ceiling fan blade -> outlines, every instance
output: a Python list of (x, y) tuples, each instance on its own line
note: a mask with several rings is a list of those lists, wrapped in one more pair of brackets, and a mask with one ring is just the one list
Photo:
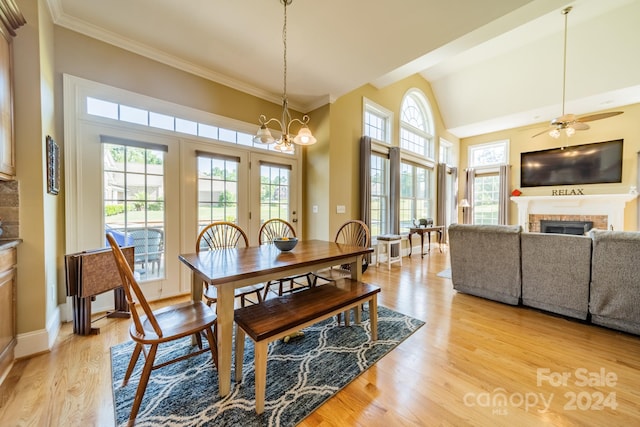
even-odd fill
[(590, 126), (585, 123), (583, 123), (579, 121), (576, 121), (570, 125), (573, 129), (578, 130), (586, 130), (590, 129)]
[(568, 123), (573, 122), (577, 119), (576, 118), (574, 114), (565, 114), (552, 120), (551, 123), (553, 125), (560, 124), (564, 124)]
[(579, 122), (586, 122), (604, 119), (618, 115), (623, 114), (623, 112), (621, 111), (613, 111), (615, 112), (600, 113), (586, 116), (575, 119)]
[(532, 136), (531, 138), (537, 137), (538, 136), (549, 132), (556, 127), (550, 127)]

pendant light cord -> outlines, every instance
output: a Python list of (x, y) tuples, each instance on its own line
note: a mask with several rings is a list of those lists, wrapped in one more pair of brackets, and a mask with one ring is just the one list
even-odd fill
[(567, 53), (567, 31), (568, 13), (572, 10), (572, 6), (566, 8), (561, 12), (565, 15), (564, 36), (563, 59), (563, 81), (562, 104), (562, 115), (564, 118), (565, 112), (566, 88), (566, 75)]

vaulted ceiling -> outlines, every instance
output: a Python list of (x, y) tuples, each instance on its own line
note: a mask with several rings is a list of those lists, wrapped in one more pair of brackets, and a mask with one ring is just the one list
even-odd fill
[[(531, 124), (542, 125), (562, 113), (562, 97), (564, 18), (560, 11), (569, 4), (575, 6), (569, 16), (566, 83), (566, 112), (584, 114), (640, 102), (640, 0), (578, 0), (571, 2), (556, 0), (403, 0), (399, 1), (363, 0), (294, 0), (288, 8), (287, 57), (287, 89), (291, 107), (306, 113), (368, 83), (381, 88), (418, 72), (431, 83), (446, 127), (456, 136), (464, 137)], [(279, 0), (47, 0), (56, 24), (277, 103), (281, 102), (283, 86), (283, 45), (282, 41), (283, 5)]]

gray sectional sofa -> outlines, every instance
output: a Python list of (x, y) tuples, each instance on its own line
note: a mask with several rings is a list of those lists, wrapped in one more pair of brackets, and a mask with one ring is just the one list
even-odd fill
[(559, 314), (584, 320), (588, 317), (592, 241), (591, 237), (561, 234), (533, 233), (521, 233), (522, 292), (522, 304), (528, 306)]
[(520, 242), (521, 226), (502, 226), (484, 225), (480, 226), (452, 224), (448, 229), (449, 238), (452, 280), (455, 289), (462, 292), (514, 305), (519, 304), (522, 290), (520, 264)]
[(591, 235), (593, 239), (593, 255), (589, 307), (592, 323), (640, 335), (640, 232), (610, 231), (592, 231)]
[(521, 304), (561, 315), (589, 321), (596, 324), (640, 335), (640, 232), (609, 231), (593, 230), (586, 236), (556, 234), (524, 233), (519, 226), (467, 225), (454, 224), (449, 227), (450, 256), (453, 286), (457, 291), (513, 305)]

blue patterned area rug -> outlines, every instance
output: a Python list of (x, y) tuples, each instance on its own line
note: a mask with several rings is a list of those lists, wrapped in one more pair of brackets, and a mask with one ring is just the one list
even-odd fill
[[(254, 363), (254, 349), (252, 341), (246, 339), (243, 380), (239, 385), (232, 381), (230, 394), (224, 398), (218, 397), (218, 373), (213, 369), (210, 354), (206, 353), (153, 371), (136, 422), (137, 426), (294, 426), (422, 326), (424, 322), (383, 307), (378, 307), (378, 340), (371, 343), (368, 311), (364, 310), (362, 324), (338, 327), (334, 317), (305, 329), (303, 337), (293, 339), (288, 343), (279, 341), (269, 344), (265, 412), (259, 416), (255, 414)], [(128, 384), (122, 388), (122, 381), (133, 347), (133, 341), (111, 347), (112, 378), (116, 424), (120, 426), (126, 425), (142, 368), (141, 357)], [(160, 347), (156, 361), (193, 350), (189, 337)]]

